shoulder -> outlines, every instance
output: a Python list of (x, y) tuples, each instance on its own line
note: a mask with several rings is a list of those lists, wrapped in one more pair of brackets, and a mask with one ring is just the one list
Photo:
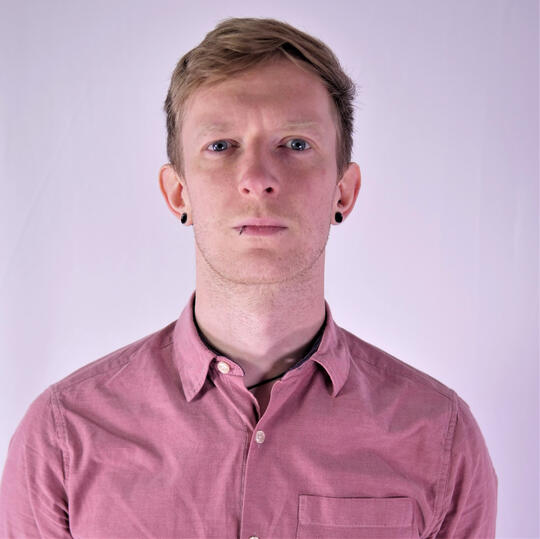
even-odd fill
[(478, 423), (473, 414), (468, 403), (454, 390), (428, 374), (414, 367), (347, 331), (342, 329), (348, 342), (351, 361), (349, 381), (351, 389), (361, 397), (363, 404), (368, 403), (372, 409), (398, 423), (411, 424), (419, 421), (437, 431), (442, 438), (443, 446), (447, 455), (451, 453), (455, 459), (457, 455), (470, 454), (475, 459), (483, 459), (488, 462), (489, 458), (485, 441)]
[(341, 329), (347, 340), (351, 358), (351, 368), (361, 374), (367, 375), (376, 382), (402, 386), (423, 393), (427, 392), (440, 396), (441, 399), (454, 402), (457, 406), (457, 396), (456, 392), (437, 379), (401, 360), (380, 348), (356, 336), (345, 329)]
[(22, 441), (46, 435), (52, 443), (55, 438), (61, 438), (63, 427), (62, 411), (66, 402), (81, 400), (99, 401), (101, 394), (106, 392), (119, 394), (124, 386), (141, 384), (150, 369), (156, 368), (162, 356), (172, 343), (173, 322), (165, 327), (114, 351), (81, 367), (48, 387), (31, 402), (16, 430), (14, 437)]
[(392, 411), (393, 420), (403, 421), (408, 423), (418, 421), (429, 424), (431, 428), (436, 428), (447, 444), (453, 439), (456, 424), (459, 417), (473, 428), (477, 427), (473, 420), (468, 404), (454, 390), (432, 376), (347, 331), (342, 329), (347, 340), (350, 357), (350, 367), (348, 380), (346, 385), (352, 393), (359, 395), (363, 402), (369, 402), (372, 409), (386, 412)]
[(175, 322), (171, 322), (166, 327), (147, 335), (81, 367), (52, 385), (49, 389), (53, 395), (59, 395), (77, 391), (85, 387), (97, 387), (107, 383), (121, 372), (126, 376), (137, 377), (142, 376), (145, 369), (151, 369), (159, 360), (164, 352), (172, 343), (172, 332), (174, 328)]
[(17, 428), (10, 443), (10, 452), (21, 455), (24, 447), (31, 447), (43, 454), (67, 455), (68, 431), (76, 424), (80, 426), (85, 417), (92, 421), (99, 417), (108, 417), (115, 412), (137, 401), (153, 385), (149, 381), (154, 376), (163, 376), (163, 365), (169, 356), (168, 350), (172, 342), (173, 323), (85, 365), (48, 387), (31, 402)]

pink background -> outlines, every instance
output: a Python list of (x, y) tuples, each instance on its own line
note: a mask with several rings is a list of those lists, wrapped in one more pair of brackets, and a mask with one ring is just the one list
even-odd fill
[(268, 16), (283, 19), (317, 36), (331, 46), (359, 87), (354, 156), (362, 171), (362, 186), (355, 210), (342, 227), (332, 227), (328, 246), (325, 294), (339, 325), (450, 386), (469, 404), (484, 434), (499, 480), (498, 538), (538, 537), (539, 478), (538, 155), (538, 3), (533, 0), (441, 0), (309, 2), (301, 0), (274, 1), (265, 7), (243, 0), (195, 2), (189, 1), (3, 1), (0, 7), (0, 459), (3, 464), (9, 439), (29, 404), (45, 387), (86, 363), (158, 329), (177, 318), (193, 290), (195, 273), (192, 229), (186, 229), (169, 213), (158, 189), (157, 171), (166, 160), (163, 103), (173, 67), (182, 54), (197, 44), (220, 19), (229, 16)]

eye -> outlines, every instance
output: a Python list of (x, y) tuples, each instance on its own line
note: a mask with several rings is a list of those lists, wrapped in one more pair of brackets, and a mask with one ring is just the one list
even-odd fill
[(230, 142), (225, 140), (218, 140), (208, 145), (207, 150), (209, 150), (215, 152), (222, 152), (230, 148), (231, 146)]
[(285, 146), (293, 150), (298, 151), (303, 151), (311, 148), (311, 147), (308, 142), (302, 139), (297, 138), (289, 140), (285, 144)]

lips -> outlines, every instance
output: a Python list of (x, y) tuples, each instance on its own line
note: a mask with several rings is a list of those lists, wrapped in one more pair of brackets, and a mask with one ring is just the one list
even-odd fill
[(240, 234), (260, 236), (269, 236), (281, 232), (287, 228), (283, 223), (275, 219), (269, 218), (248, 218), (237, 224), (234, 228)]
[(260, 236), (269, 236), (277, 234), (286, 230), (286, 227), (276, 226), (243, 226), (234, 228), (239, 232), (239, 235)]

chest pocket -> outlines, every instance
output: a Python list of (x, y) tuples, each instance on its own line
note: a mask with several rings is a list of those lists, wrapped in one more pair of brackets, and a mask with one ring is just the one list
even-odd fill
[(407, 497), (385, 498), (360, 498), (328, 497), (308, 495), (299, 495), (299, 518), (296, 539), (313, 539), (322, 538), (326, 539), (365, 538), (373, 539), (377, 538), (399, 538), (406, 539), (420, 537), (413, 528), (413, 500)]

